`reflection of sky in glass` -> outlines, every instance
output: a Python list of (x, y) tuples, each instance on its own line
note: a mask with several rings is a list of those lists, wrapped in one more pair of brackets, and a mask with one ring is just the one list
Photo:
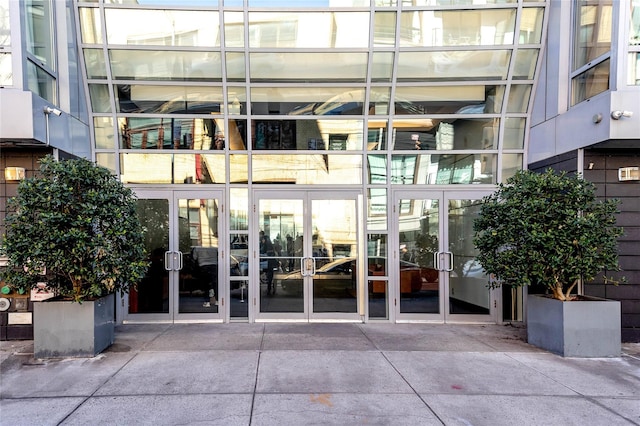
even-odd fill
[[(356, 0), (346, 1), (342, 0), (332, 3), (338, 3), (332, 5), (330, 0), (249, 0), (249, 7), (266, 7), (270, 8), (281, 7), (293, 8), (298, 7), (324, 7), (335, 6), (333, 7), (367, 5), (365, 0), (360, 1)], [(219, 2), (216, 0), (138, 0), (137, 3), (141, 5), (181, 6), (217, 7)], [(224, 6), (243, 6), (243, 0), (224, 0)]]
[(0, 53), (0, 85), (8, 85), (6, 86), (12, 85), (12, 63), (10, 54)]
[[(291, 8), (300, 7), (319, 7), (338, 6), (341, 4), (335, 4), (336, 2), (332, 5), (330, 0), (249, 0), (249, 7), (287, 7)], [(336, 3), (342, 3), (342, 6), (352, 6), (349, 1), (342, 1)]]
[(10, 45), (11, 40), (10, 35), (9, 9), (9, 0), (0, 0), (0, 45)]
[[(136, 4), (145, 5), (175, 6), (187, 6), (210, 7), (218, 7), (218, 0), (138, 0)], [(228, 1), (225, 3), (234, 3)], [(240, 0), (240, 4), (242, 1)]]
[(631, 44), (640, 44), (640, 0), (633, 0), (631, 8), (632, 8), (631, 17), (632, 15), (631, 21), (631, 25), (630, 38)]

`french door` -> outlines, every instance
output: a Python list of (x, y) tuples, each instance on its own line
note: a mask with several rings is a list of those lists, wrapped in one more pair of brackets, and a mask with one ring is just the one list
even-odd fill
[(422, 191), (402, 190), (394, 193), (394, 234), (397, 239), (393, 260), (394, 269), (390, 284), (393, 292), (395, 321), (474, 322), (496, 322), (498, 292), (488, 289), (489, 278), (475, 259), (477, 252), (473, 243), (473, 222), (480, 212), (481, 198), (489, 193), (473, 191)]
[(364, 260), (362, 252), (361, 209), (362, 199), (360, 194), (348, 191), (308, 191), (256, 190), (254, 194), (253, 227), (256, 231), (253, 240), (252, 292), (256, 321), (362, 321), (364, 306)]
[(223, 321), (227, 296), (225, 286), (218, 284), (223, 283), (224, 267), (224, 244), (220, 233), (223, 227), (222, 191), (210, 190), (187, 191), (153, 190), (136, 191), (139, 218), (146, 229), (146, 244), (150, 265), (145, 278), (124, 299), (122, 305), (122, 320), (128, 322), (165, 321), (170, 322), (211, 320), (209, 321)]

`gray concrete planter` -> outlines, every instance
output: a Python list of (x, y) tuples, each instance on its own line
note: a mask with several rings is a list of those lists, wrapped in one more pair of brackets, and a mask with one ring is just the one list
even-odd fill
[(585, 300), (564, 302), (548, 297), (537, 295), (529, 295), (527, 301), (527, 331), (528, 343), (560, 355), (568, 357), (618, 357), (621, 353), (621, 310), (619, 301), (610, 300), (584, 296)]
[(92, 357), (100, 353), (114, 342), (114, 328), (115, 296), (112, 294), (93, 301), (84, 301), (82, 304), (70, 301), (52, 300), (34, 303), (34, 358), (71, 357)]

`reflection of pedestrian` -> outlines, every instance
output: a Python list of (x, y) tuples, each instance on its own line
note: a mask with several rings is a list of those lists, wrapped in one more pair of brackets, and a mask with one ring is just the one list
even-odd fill
[(288, 234), (286, 237), (286, 253), (288, 257), (287, 266), (287, 271), (292, 271), (294, 267), (294, 242), (292, 236)]
[(221, 134), (217, 134), (215, 137), (214, 144), (214, 149), (217, 150), (223, 150), (225, 146), (225, 142), (224, 138)]
[(273, 288), (273, 283), (274, 269), (277, 265), (277, 261), (274, 257), (275, 255), (275, 251), (273, 245), (270, 240), (265, 234), (264, 231), (260, 231), (260, 248), (261, 264), (262, 262), (262, 256), (267, 257), (266, 279), (267, 283), (267, 295), (275, 294), (275, 288)]
[(401, 254), (401, 258), (406, 261), (411, 262), (413, 261), (413, 257), (411, 253), (408, 250), (406, 246), (406, 244), (401, 244), (400, 248)]
[(199, 267), (199, 272), (201, 277), (206, 283), (208, 291), (208, 298), (206, 298), (203, 307), (209, 307), (212, 305), (219, 305), (216, 298), (218, 295), (218, 251), (217, 247), (203, 247), (199, 246), (192, 249), (192, 257), (194, 261), (196, 261)]

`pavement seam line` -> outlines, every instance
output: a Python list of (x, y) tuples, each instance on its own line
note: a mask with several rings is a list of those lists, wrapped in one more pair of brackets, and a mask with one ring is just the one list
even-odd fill
[(622, 353), (622, 357), (628, 357), (633, 359), (636, 360), (640, 361), (640, 356), (637, 356), (623, 352)]
[[(526, 368), (535, 371), (545, 377), (563, 387), (575, 393), (575, 396), (586, 400), (599, 407), (604, 409), (609, 412), (636, 425), (640, 424), (631, 419), (626, 417), (610, 408), (605, 405), (601, 404), (596, 398), (585, 394), (565, 384), (560, 382), (554, 378), (545, 373), (545, 372), (530, 366), (518, 359), (513, 357), (509, 353), (503, 352), (504, 355), (512, 359)], [(549, 355), (554, 356), (560, 356), (556, 355), (549, 353)]]
[(396, 367), (386, 355), (382, 350), (380, 353), (393, 369), (402, 379), (407, 385), (429, 410), (434, 416), (437, 419), (443, 424), (441, 425), (447, 425), (444, 421), (433, 409), (421, 395), (417, 391), (410, 383), (405, 377)]
[(136, 351), (131, 358), (124, 363), (121, 367), (116, 370), (109, 376), (104, 379), (95, 389), (91, 394), (87, 396), (72, 410), (58, 423), (58, 426), (62, 424), (81, 407), (90, 399), (94, 397), (99, 390), (110, 380), (121, 371), (138, 356), (140, 352)]
[(113, 372), (110, 376), (104, 379), (96, 388), (91, 394), (86, 397), (58, 423), (58, 426), (62, 424), (73, 414), (81, 407), (90, 399), (94, 397), (97, 392), (110, 380), (116, 375), (120, 372), (130, 363), (151, 343), (157, 339), (161, 336), (167, 333), (171, 326), (167, 326), (166, 328), (159, 333), (152, 339), (141, 346), (140, 349), (134, 351), (133, 356), (128, 360), (119, 368)]
[(260, 347), (258, 351), (258, 356), (256, 365), (254, 385), (251, 401), (249, 416), (249, 426), (251, 426), (253, 418), (253, 414), (255, 405), (255, 401), (257, 393), (258, 376), (259, 376), (261, 356), (263, 351), (264, 345), (264, 341), (266, 333), (266, 324), (262, 324), (262, 334), (260, 343)]
[(365, 337), (373, 346), (380, 354), (391, 367), (402, 379), (413, 392), (423, 403), (427, 408), (434, 416), (437, 419), (444, 425), (446, 424), (443, 420), (432, 408), (421, 396), (413, 386), (409, 382), (390, 360), (383, 351), (370, 338), (366, 333), (361, 324), (357, 324), (358, 328)]

